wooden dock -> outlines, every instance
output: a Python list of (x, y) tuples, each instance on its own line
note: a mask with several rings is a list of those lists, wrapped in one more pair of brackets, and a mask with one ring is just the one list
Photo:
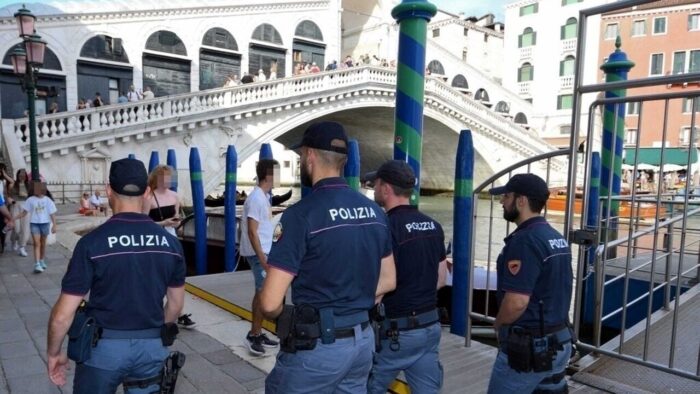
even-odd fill
[[(448, 329), (444, 327), (440, 347), (440, 357), (444, 370), (444, 383), (442, 393), (486, 393), (492, 366), (498, 351), (493, 347), (472, 340), (472, 345), (468, 348), (464, 346), (464, 338), (456, 335), (450, 334)], [(252, 274), (247, 271), (188, 277), (186, 287), (187, 291), (244, 319), (251, 320), (250, 307), (254, 290)], [(397, 393), (410, 393), (406, 384), (402, 381), (397, 381), (391, 389)], [(264, 327), (273, 332), (275, 328), (273, 322), (265, 321)]]

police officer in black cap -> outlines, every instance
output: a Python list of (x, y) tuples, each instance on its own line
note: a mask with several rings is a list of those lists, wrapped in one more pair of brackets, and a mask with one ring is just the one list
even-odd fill
[[(182, 248), (178, 240), (142, 213), (143, 195), (148, 192), (146, 168), (142, 162), (134, 159), (123, 159), (111, 163), (107, 196), (114, 215), (105, 223), (81, 238), (77, 244), (62, 282), (62, 291), (50, 314), (48, 338), (48, 371), (51, 381), (60, 386), (66, 383), (67, 355), (61, 352), (61, 344), (71, 327), (70, 355), (74, 339), (82, 341), (85, 337), (77, 333), (89, 332), (88, 326), (97, 327), (96, 334), (87, 339), (89, 352), (72, 351), (73, 357), (78, 359), (74, 380), (74, 393), (96, 394), (113, 393), (122, 382), (130, 393), (151, 393), (158, 390), (160, 373), (168, 353), (166, 346), (167, 328), (163, 323), (174, 323), (181, 311), (184, 303), (185, 261)], [(89, 292), (91, 296), (86, 310), (77, 311), (83, 299)], [(86, 322), (79, 327), (71, 326), (74, 320)], [(168, 300), (163, 308), (163, 296)]]
[(504, 186), (491, 189), (489, 194), (500, 195), (504, 219), (519, 226), (504, 239), (505, 245), (497, 261), (497, 278), (499, 309), (495, 323), (500, 346), (497, 358), (494, 364), (488, 391), (494, 393), (566, 392), (565, 369), (571, 354), (572, 337), (568, 325), (568, 314), (571, 300), (573, 279), (571, 261), (571, 251), (567, 242), (540, 214), (549, 196), (549, 190), (544, 180), (533, 174), (516, 174)]
[[(374, 336), (369, 324), (369, 310), (374, 306), (376, 298), (395, 288), (395, 270), (390, 236), (385, 215), (377, 204), (350, 188), (340, 175), (346, 162), (348, 142), (343, 126), (334, 122), (320, 122), (312, 125), (306, 130), (302, 141), (298, 146), (301, 150), (301, 181), (304, 186), (313, 186), (313, 192), (286, 210), (273, 234), (273, 244), (267, 261), (269, 268), (260, 296), (261, 309), (269, 318), (276, 318), (280, 347), (276, 365), (266, 380), (266, 393), (295, 393), (366, 392), (367, 379), (372, 363)], [(282, 307), (283, 299), (291, 284), (293, 306)]]
[(443, 374), (438, 351), (441, 334), (441, 328), (436, 307), (438, 286), (445, 284), (446, 260), (443, 229), (438, 222), (421, 212), (409, 203), (416, 180), (412, 169), (405, 161), (391, 160), (381, 165), (377, 171), (365, 175), (364, 180), (373, 183), (375, 201), (386, 210), (392, 235), (393, 252), (396, 264), (397, 288), (383, 297), (384, 316), (376, 317), (381, 325), (380, 332), (382, 339), (380, 349), (375, 353), (373, 366), (368, 384), (368, 393), (385, 394), (389, 386), (402, 370), (413, 393), (439, 393), (443, 379)]

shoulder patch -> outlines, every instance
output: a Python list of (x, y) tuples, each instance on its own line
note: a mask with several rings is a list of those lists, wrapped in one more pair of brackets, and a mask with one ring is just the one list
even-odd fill
[(283, 231), (282, 223), (280, 222), (278, 222), (273, 231), (272, 240), (274, 242), (276, 242), (282, 237)]
[(520, 270), (521, 266), (521, 261), (519, 260), (512, 260), (507, 263), (507, 264), (509, 272), (514, 276), (518, 274)]

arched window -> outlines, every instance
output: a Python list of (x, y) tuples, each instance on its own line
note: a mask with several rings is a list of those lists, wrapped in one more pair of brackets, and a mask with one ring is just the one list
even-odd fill
[(222, 28), (215, 27), (207, 31), (204, 36), (202, 41), (202, 45), (203, 45), (236, 51), (238, 51), (237, 43), (235, 39), (231, 33), (226, 30)]
[[(60, 62), (54, 52), (47, 46), (45, 50), (44, 57), (44, 62), (40, 69), (56, 70), (61, 71), (62, 69)], [(18, 43), (9, 49), (6, 53), (3, 59), (3, 64), (7, 65), (11, 65), (11, 55), (16, 48), (24, 50), (24, 43)]]
[(574, 74), (575, 70), (575, 57), (571, 55), (567, 55), (565, 59), (560, 62), (560, 76), (569, 76)]
[(509, 113), (510, 108), (509, 107), (508, 103), (507, 103), (503, 101), (499, 101), (496, 105), (494, 110), (497, 112), (506, 114)]
[(467, 79), (463, 76), (464, 75), (458, 74), (453, 79), (451, 86), (460, 90), (467, 90), (468, 88), (468, 84)]
[(518, 46), (519, 48), (531, 46), (536, 45), (536, 32), (532, 28), (528, 27), (524, 29), (522, 34), (518, 38)]
[(521, 112), (520, 112), (518, 113), (517, 113), (514, 119), (514, 122), (520, 124), (527, 125), (527, 119), (526, 115)]
[(534, 68), (531, 64), (526, 62), (518, 69), (518, 82), (523, 82), (532, 81), (534, 77)]
[(187, 52), (184, 44), (180, 38), (175, 33), (168, 31), (157, 31), (148, 38), (146, 45), (146, 49), (161, 52), (169, 53), (178, 55), (187, 56)]
[(431, 74), (444, 75), (445, 75), (445, 71), (443, 66), (438, 60), (434, 60), (429, 63), (427, 67)]
[(565, 25), (561, 26), (561, 30), (560, 35), (562, 40), (574, 38), (577, 36), (577, 18), (572, 17), (567, 20)]
[(82, 47), (80, 55), (81, 57), (112, 61), (124, 63), (129, 63), (128, 56), (122, 46), (122, 39), (103, 35), (99, 35), (89, 39)]
[(475, 95), (475, 99), (479, 101), (488, 102), (490, 101), (488, 93), (484, 88), (479, 88), (481, 89), (478, 89)]
[(254, 31), (252, 35), (252, 39), (260, 41), (267, 42), (279, 45), (283, 45), (283, 42), (281, 36), (275, 27), (269, 24), (260, 24)]
[[(199, 89), (202, 90), (216, 88), (224, 86), (228, 78), (240, 77), (241, 69), (241, 55), (229, 51), (238, 51), (238, 46), (232, 34), (223, 28), (216, 27), (207, 31), (203, 37), (199, 57), (200, 64), (199, 71), (200, 76), (199, 83)], [(224, 49), (227, 51), (219, 50), (218, 48)]]
[(319, 41), (323, 41), (323, 37), (322, 33), (320, 29), (313, 21), (305, 20), (298, 24), (295, 31), (295, 36), (308, 38)]

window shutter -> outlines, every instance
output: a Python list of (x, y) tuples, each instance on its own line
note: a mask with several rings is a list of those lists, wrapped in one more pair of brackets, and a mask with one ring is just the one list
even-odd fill
[(518, 35), (518, 48), (522, 48), (522, 41), (523, 35), (521, 34), (522, 35)]
[(534, 32), (532, 34), (532, 43), (531, 43), (533, 46), (536, 45), (536, 40), (537, 34), (538, 33)]

